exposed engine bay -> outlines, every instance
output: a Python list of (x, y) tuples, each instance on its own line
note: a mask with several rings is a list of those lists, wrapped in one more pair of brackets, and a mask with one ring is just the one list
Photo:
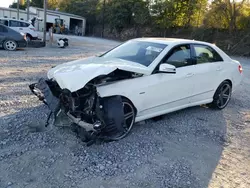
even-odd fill
[(85, 134), (84, 137), (89, 139), (82, 139), (85, 141), (93, 143), (95, 139), (114, 140), (118, 140), (126, 136), (132, 127), (135, 117), (135, 109), (130, 108), (133, 112), (132, 118), (128, 123), (125, 117), (125, 111), (132, 114), (129, 110), (124, 109), (124, 104), (130, 105), (132, 107), (129, 103), (125, 103), (123, 98), (121, 96), (99, 97), (96, 90), (96, 86), (105, 84), (109, 84), (120, 80), (129, 79), (141, 76), (143, 74), (134, 73), (117, 69), (116, 70), (107, 75), (97, 77), (90, 81), (80, 90), (72, 92), (67, 89), (61, 89), (57, 82), (51, 79), (50, 80), (40, 79), (38, 83), (31, 84), (29, 87), (34, 94), (50, 108), (51, 112), (48, 118), (47, 123), (51, 117), (56, 120), (60, 113), (62, 113), (69, 117), (78, 134), (80, 132)]

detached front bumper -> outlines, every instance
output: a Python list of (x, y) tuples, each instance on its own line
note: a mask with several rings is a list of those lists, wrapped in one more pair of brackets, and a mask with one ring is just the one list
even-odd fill
[[(39, 80), (38, 83), (34, 83), (28, 86), (33, 94), (37, 96), (39, 100), (44, 102), (49, 108), (51, 111), (50, 115), (49, 115), (45, 126), (49, 125), (48, 124), (48, 122), (52, 114), (54, 115), (54, 124), (56, 120), (57, 121), (59, 114), (65, 115), (73, 122), (88, 131), (96, 131), (93, 127), (97, 125), (95, 124), (91, 124), (81, 121), (82, 120), (73, 116), (68, 112), (65, 112), (65, 107), (62, 106), (61, 103), (60, 99), (53, 94), (50, 87), (54, 87), (47, 83), (51, 81), (49, 81), (42, 78), (42, 79)], [(63, 110), (60, 108), (63, 107)]]
[(35, 94), (38, 98), (38, 99), (42, 101), (49, 107), (52, 112), (52, 113), (57, 114), (60, 109), (60, 100), (56, 97), (53, 94), (45, 79), (41, 78), (38, 82), (39, 83), (36, 83), (29, 85), (29, 87), (33, 94)]

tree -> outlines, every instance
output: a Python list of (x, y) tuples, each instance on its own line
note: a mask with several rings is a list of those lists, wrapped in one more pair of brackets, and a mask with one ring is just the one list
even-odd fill
[(97, 24), (97, 19), (96, 21), (97, 15), (97, 8), (99, 1), (100, 0), (61, 0), (59, 3), (59, 7), (62, 11), (74, 14), (85, 17), (87, 21), (86, 23), (86, 27), (90, 30)]
[(227, 29), (232, 33), (238, 29), (238, 24), (237, 24), (240, 19), (241, 21), (243, 16), (244, 18), (243, 11), (243, 10), (246, 4), (246, 0), (243, 0), (240, 2), (233, 0), (214, 0), (210, 6), (210, 10), (208, 12), (204, 21), (205, 24), (209, 27), (218, 28), (222, 28)]
[(60, 8), (59, 7), (60, 0), (48, 0), (48, 9), (55, 10), (56, 8)]
[(42, 0), (31, 0), (30, 5), (31, 6), (38, 7), (39, 8), (43, 8), (43, 5), (44, 1)]
[[(9, 7), (10, 8), (15, 8), (16, 10), (17, 6), (17, 3), (13, 2)], [(19, 5), (19, 9), (24, 10), (26, 9), (26, 4), (22, 5)]]
[(149, 1), (141, 0), (129, 0), (125, 1), (117, 0), (113, 0), (111, 1), (107, 1), (106, 6), (106, 13), (105, 15), (106, 21), (111, 29), (114, 29), (119, 33), (125, 28), (136, 26), (137, 29), (142, 26), (146, 24), (150, 20), (149, 7)]
[[(27, 1), (21, 0), (19, 0), (19, 9), (25, 10), (27, 6)], [(17, 2), (13, 2), (9, 7), (10, 8), (17, 8)]]
[(154, 3), (151, 3), (151, 13), (154, 17), (156, 22), (160, 28), (166, 29), (176, 27), (186, 27), (199, 26), (204, 15), (206, 8), (207, 4), (207, 0), (155, 0)]

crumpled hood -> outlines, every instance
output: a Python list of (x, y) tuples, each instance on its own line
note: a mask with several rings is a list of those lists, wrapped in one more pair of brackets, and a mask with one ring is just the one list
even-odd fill
[(120, 59), (112, 58), (113, 59), (108, 58), (98, 57), (89, 57), (91, 58), (77, 60), (62, 64), (59, 65), (49, 70), (47, 75), (49, 79), (53, 79), (59, 84), (60, 88), (65, 89), (65, 88), (73, 92), (78, 90), (82, 88), (91, 80), (101, 75), (106, 75), (112, 72), (117, 69), (143, 74), (150, 74), (147, 67), (140, 64)]

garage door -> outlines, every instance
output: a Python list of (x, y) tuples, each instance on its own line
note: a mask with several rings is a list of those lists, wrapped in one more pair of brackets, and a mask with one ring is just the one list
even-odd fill
[(56, 18), (61, 18), (59, 16), (55, 16), (55, 15), (48, 14), (47, 17), (47, 22), (52, 23), (54, 23)]

